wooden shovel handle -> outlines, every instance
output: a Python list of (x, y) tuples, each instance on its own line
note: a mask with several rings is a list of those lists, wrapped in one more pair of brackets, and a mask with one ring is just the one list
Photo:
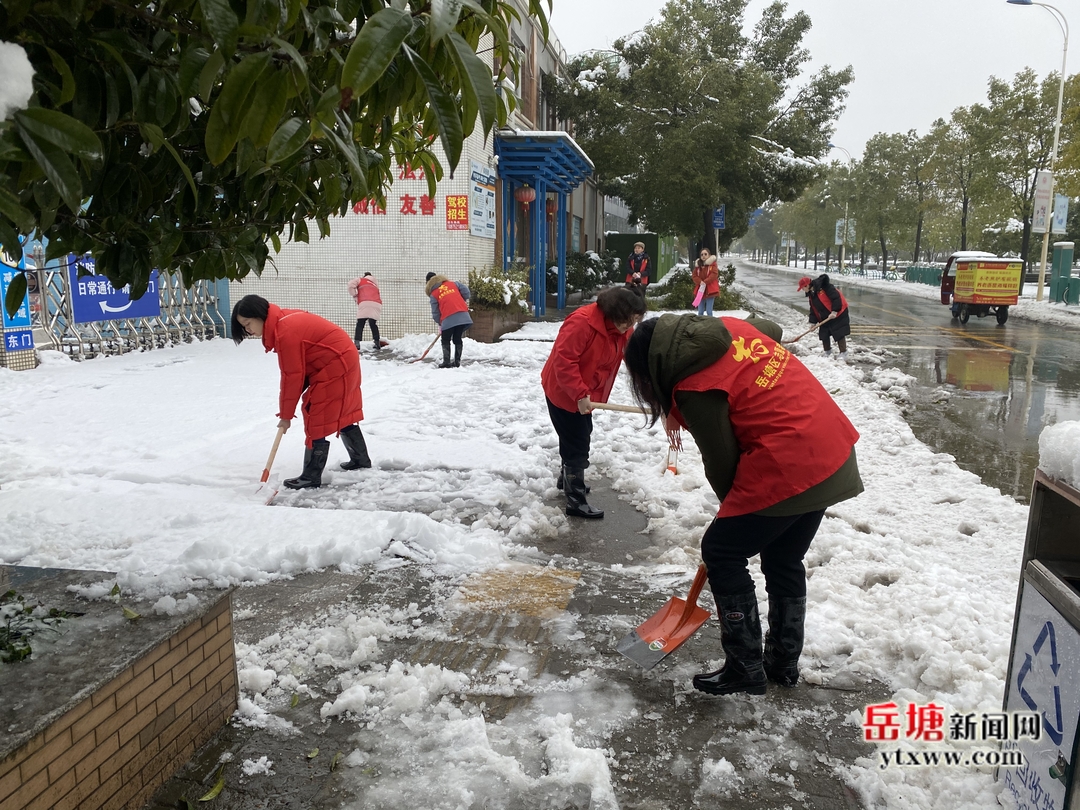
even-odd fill
[(591, 402), (592, 409), (615, 411), (651, 415), (651, 412), (636, 406), (623, 405), (619, 404)]
[(820, 327), (823, 323), (817, 323), (810, 327), (810, 328), (793, 339), (784, 341), (781, 341), (782, 345), (790, 345), (796, 343), (811, 332)]
[(281, 440), (286, 431), (286, 427), (279, 427), (264, 469), (260, 480), (263, 484), (268, 480), (271, 468), (273, 463)]

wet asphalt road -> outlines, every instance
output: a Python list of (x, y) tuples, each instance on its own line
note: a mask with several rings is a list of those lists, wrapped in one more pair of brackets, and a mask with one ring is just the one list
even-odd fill
[[(915, 378), (906, 418), (916, 436), (933, 449), (954, 456), (961, 467), (980, 476), (984, 483), (1027, 503), (1039, 454), (1038, 440), (1043, 427), (1063, 421), (1080, 420), (1080, 331), (1013, 318), (1000, 327), (992, 316), (962, 324), (950, 317), (948, 308), (931, 300), (846, 284), (841, 276), (833, 279), (849, 300), (852, 324), (849, 350), (853, 359), (870, 349), (890, 365)], [(795, 290), (794, 276), (787, 272), (762, 269), (737, 261), (737, 279), (770, 298), (805, 312), (805, 298)]]

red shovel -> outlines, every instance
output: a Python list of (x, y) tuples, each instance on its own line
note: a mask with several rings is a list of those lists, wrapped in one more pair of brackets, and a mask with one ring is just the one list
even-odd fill
[(617, 646), (617, 651), (647, 670), (652, 669), (670, 653), (679, 647), (704, 624), (711, 614), (697, 605), (698, 597), (707, 579), (706, 567), (701, 563), (686, 600), (673, 597), (655, 614), (622, 639)]
[(422, 361), (427, 355), (433, 347), (438, 340), (441, 334), (441, 330), (436, 335), (434, 339), (421, 356), (408, 362), (412, 363), (416, 363)]

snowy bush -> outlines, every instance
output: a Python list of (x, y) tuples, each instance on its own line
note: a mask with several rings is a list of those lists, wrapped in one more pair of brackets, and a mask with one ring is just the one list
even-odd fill
[(489, 266), (480, 269), (474, 268), (468, 272), (468, 286), (471, 294), (470, 303), (472, 308), (480, 310), (507, 311), (512, 312), (529, 311), (529, 273), (527, 269), (513, 269), (505, 271)]

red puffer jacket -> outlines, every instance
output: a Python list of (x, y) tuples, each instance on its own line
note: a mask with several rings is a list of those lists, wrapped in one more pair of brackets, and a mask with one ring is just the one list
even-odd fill
[(606, 403), (614, 383), (631, 330), (621, 335), (595, 304), (590, 304), (576, 310), (567, 317), (559, 332), (552, 350), (541, 374), (543, 389), (548, 399), (559, 408), (573, 412), (578, 412), (577, 402), (587, 396), (592, 402)]
[(281, 374), (281, 382), (278, 418), (294, 419), (297, 402), (301, 400), (307, 447), (311, 448), (313, 440), (338, 433), (340, 429), (363, 419), (359, 357), (352, 339), (340, 327), (321, 317), (301, 310), (286, 309), (270, 304), (262, 339), (265, 350), (277, 352)]

